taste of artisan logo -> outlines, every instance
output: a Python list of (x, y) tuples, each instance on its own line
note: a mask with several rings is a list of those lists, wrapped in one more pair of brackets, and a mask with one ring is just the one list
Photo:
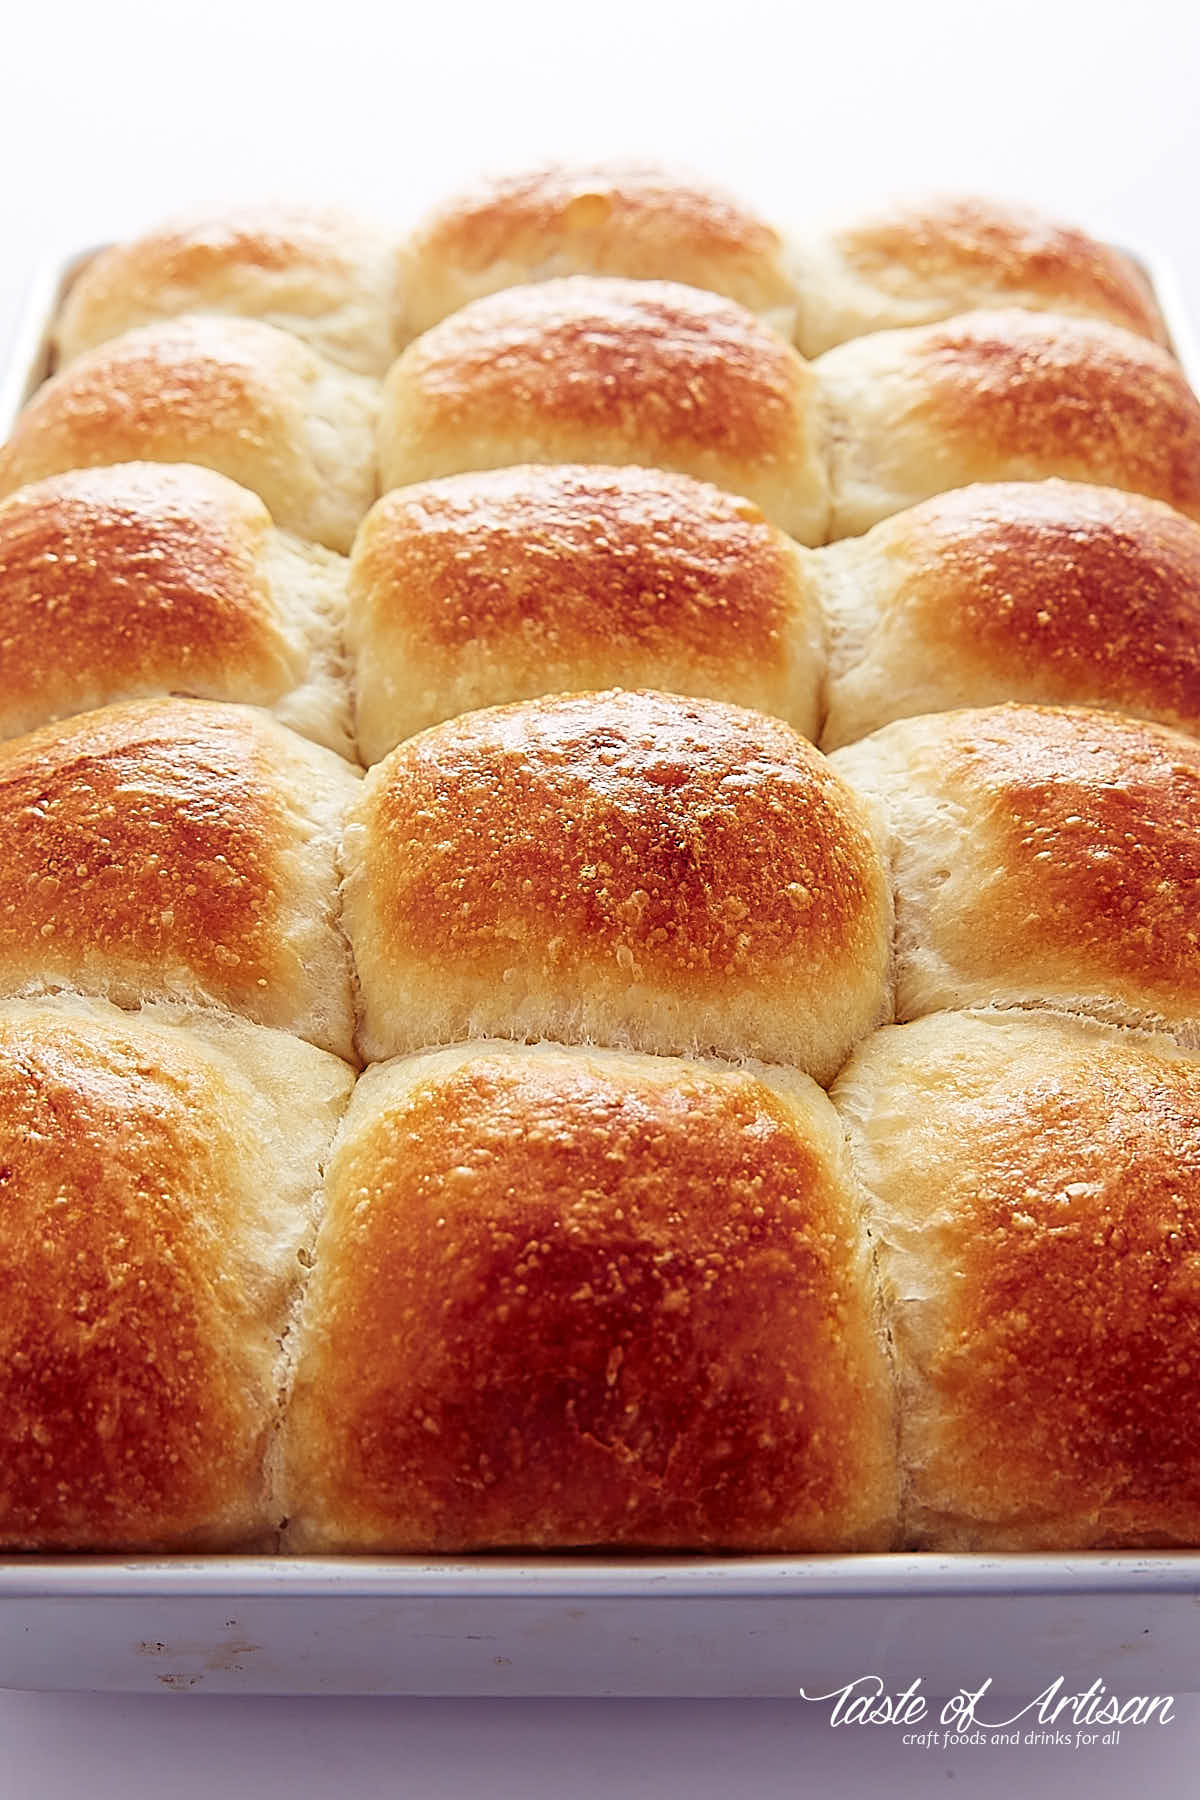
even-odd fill
[(830, 1726), (887, 1726), (903, 1729), (903, 1743), (923, 1748), (948, 1748), (969, 1744), (1004, 1744), (1077, 1748), (1118, 1743), (1122, 1728), (1174, 1722), (1174, 1696), (1117, 1696), (1099, 1677), (1085, 1690), (1067, 1691), (1066, 1677), (1060, 1676), (1029, 1701), (1018, 1705), (997, 1695), (985, 1701), (994, 1681), (989, 1677), (976, 1689), (961, 1688), (932, 1719), (920, 1676), (902, 1690), (889, 1690), (881, 1676), (863, 1675), (822, 1695), (799, 1690), (799, 1697), (807, 1702), (830, 1704)]

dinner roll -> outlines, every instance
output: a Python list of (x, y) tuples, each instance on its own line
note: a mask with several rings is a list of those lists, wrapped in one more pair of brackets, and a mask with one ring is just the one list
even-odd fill
[(376, 1067), (361, 1078), (328, 1176), (327, 1203), (302, 1320), (285, 1460), (291, 1548), (388, 1552), (607, 1545), (742, 1550), (879, 1549), (892, 1539), (897, 1500), (891, 1386), (868, 1246), (837, 1115), (813, 1083), (789, 1071), (722, 1067), (608, 1052), (481, 1043)]
[(835, 748), (899, 717), (1004, 700), (1086, 703), (1156, 719), (1200, 734), (1200, 526), (1158, 502), (1105, 487), (1049, 481), (964, 487), (932, 499), (810, 558), (831, 623), (830, 676), (822, 746)]
[(580, 274), (670, 280), (719, 293), (764, 316), (790, 339), (795, 325), (796, 295), (780, 235), (730, 195), (695, 178), (651, 165), (617, 162), (594, 165), (550, 165), (481, 181), (431, 212), (403, 248), (399, 342), (406, 342), (470, 301), (497, 290), (551, 278)]
[(360, 529), (351, 561), (349, 635), (354, 665), (358, 741), (364, 762), (375, 762), (405, 736), (448, 717), (482, 706), (561, 690), (643, 685), (733, 700), (783, 717), (809, 738), (817, 735), (824, 658), (823, 625), (805, 556), (751, 505), (688, 477), (640, 467), (531, 466), (464, 474), (390, 492), (377, 503)]
[(1166, 1041), (1042, 1016), (944, 1014), (880, 1032), (855, 1054), (832, 1094), (850, 1130), (854, 1160), (871, 1196), (870, 1216), (898, 1373), (906, 1540), (931, 1550), (1030, 1551), (1200, 1543), (1200, 1064)]
[(343, 559), (274, 529), (261, 500), (223, 477), (199, 466), (136, 463), (60, 474), (18, 490), (0, 502), (0, 736), (11, 736), (50, 720), (118, 700), (173, 691), (258, 704), (312, 739), (350, 755), (349, 697), (339, 640), (345, 601)]
[(370, 227), (337, 211), (259, 206), (173, 221), (138, 239), (108, 248), (89, 261), (67, 294), (54, 336), (62, 363), (134, 327), (183, 314), (212, 313), (248, 316), (292, 332), (329, 360), (363, 374), (382, 376), (392, 357), (392, 316), (395, 304), (396, 248)]
[(280, 1519), (268, 1467), (282, 1396), (280, 1347), (314, 1231), (314, 1203), (322, 1161), (352, 1084), (346, 1065), (292, 1038), (221, 1015), (152, 1008), (132, 1017), (104, 1004), (60, 1001), (0, 1004), (0, 1288), (0, 1545), (11, 1550), (197, 1551), (250, 1546), (268, 1535)]
[(843, 341), (880, 330), (926, 324), (974, 309), (1011, 306), (1107, 321), (1166, 345), (1168, 336), (1148, 282), (1130, 257), (1029, 207), (968, 195), (937, 195), (895, 204), (834, 231), (810, 235), (794, 251), (800, 302), (796, 341), (805, 355), (815, 356)]
[(413, 342), (394, 364), (385, 383), (380, 431), (380, 462), (384, 489), (462, 471), (531, 462), (633, 463), (678, 470), (752, 499), (773, 522), (806, 544), (823, 541), (828, 517), (828, 488), (815, 378), (809, 366), (761, 320), (733, 302), (680, 284), (578, 276), (494, 293), (463, 308)]
[(835, 754), (832, 764), (848, 782), (883, 802), (890, 823), (897, 923), (896, 1017), (904, 1019), (948, 1006), (1045, 1002), (1122, 1022), (1167, 1026), (1186, 1041), (1200, 1042), (1200, 743), (1166, 728), (1090, 710), (1004, 706), (903, 720)]
[(357, 769), (252, 709), (177, 698), (127, 703), (61, 722), (0, 745), (0, 993), (12, 995), (65, 985), (105, 996), (125, 1007), (155, 998), (224, 1005), (262, 1024), (279, 1026), (345, 1056), (351, 1054), (352, 1006), (347, 952), (335, 918), (334, 855), (344, 812), (357, 787)]
[(814, 364), (826, 401), (833, 490), (831, 537), (849, 536), (926, 497), (976, 481), (1066, 477), (1148, 494), (1200, 519), (1200, 404), (1171, 355), (1139, 336), (1107, 323), (1019, 311), (967, 313), (942, 324), (870, 335), (829, 352)]
[(652, 692), (561, 695), (479, 712), (439, 725), (402, 744), (370, 772), (349, 817), (342, 850), (344, 918), (356, 959), (361, 1001), (359, 1044), (368, 1061), (467, 1036), (579, 1038), (650, 1051), (763, 1057), (831, 1078), (851, 1046), (887, 1012), (890, 930), (887, 883), (868, 812), (809, 744), (780, 722), (741, 708)]
[(0, 449), (0, 495), (61, 470), (141, 460), (196, 463), (217, 470), (261, 496), (278, 526), (337, 550), (348, 551), (356, 528), (376, 493), (373, 438), (378, 384), (335, 368), (290, 334), (255, 320), (196, 315), (134, 329), (80, 357), (38, 390), (20, 414), (9, 443)]

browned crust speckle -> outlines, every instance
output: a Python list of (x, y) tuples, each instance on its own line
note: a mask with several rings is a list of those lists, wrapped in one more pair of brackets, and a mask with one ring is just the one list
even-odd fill
[(276, 275), (297, 269), (296, 302), (316, 307), (325, 297), (312, 284), (313, 274), (345, 280), (354, 274), (344, 232), (348, 222), (335, 213), (264, 207), (240, 209), (223, 215), (170, 223), (139, 239), (113, 246), (91, 259), (73, 285), (64, 310), (64, 319), (132, 291), (151, 295), (156, 284), (204, 284), (239, 265)]
[(780, 1099), (748, 1073), (709, 1075), (690, 1068), (671, 1081), (583, 1066), (567, 1053), (535, 1060), (479, 1056), (442, 1078), (424, 1081), (348, 1141), (331, 1176), (330, 1208), (310, 1310), (311, 1349), (299, 1372), (300, 1463), (314, 1469), (334, 1538), (401, 1549), (614, 1544), (748, 1548), (813, 1547), (886, 1540), (890, 1445), (889, 1402), (851, 1198)]
[[(1191, 1538), (1200, 1523), (1200, 1286), (1200, 1070), (1178, 1065), (1136, 1067), (1098, 1055), (1086, 1087), (1020, 1083), (973, 1118), (967, 1142), (986, 1145), (987, 1167), (959, 1196), (952, 1233), (959, 1276), (942, 1343), (929, 1374), (936, 1385), (970, 1411), (970, 1427), (952, 1432), (943, 1448), (941, 1470), (976, 1507), (986, 1495), (997, 1512), (1028, 1508), (1048, 1516), (1081, 1504), (1100, 1510), (1098, 1539), (1125, 1543), (1174, 1529)], [(995, 1492), (998, 1459), (1004, 1466), (1003, 1492)]]
[(393, 624), (448, 663), (468, 645), (504, 643), (519, 633), (522, 656), (590, 654), (615, 646), (649, 656), (682, 651), (714, 676), (742, 664), (781, 664), (798, 580), (795, 550), (751, 505), (684, 476), (644, 468), (531, 465), (513, 469), (465, 474), (393, 491), (376, 504), (358, 536), (350, 574), (351, 606), (385, 632)]
[(382, 374), (390, 358), (395, 249), (371, 227), (336, 210), (282, 206), (246, 206), (225, 212), (173, 220), (135, 240), (111, 247), (90, 259), (69, 288), (56, 328), (56, 342), (65, 361), (133, 327), (187, 313), (212, 312), (261, 318), (297, 332), (336, 360), (363, 373)]
[(884, 603), (889, 626), (935, 644), (974, 677), (993, 676), (999, 690), (1006, 680), (1043, 700), (1103, 702), (1195, 731), (1200, 724), (1200, 527), (1159, 503), (1113, 489), (1051, 481), (969, 487), (932, 499), (878, 530), (898, 576)]
[(271, 1407), (237, 1338), (255, 1332), (254, 1300), (239, 1281), (220, 1276), (213, 1245), (237, 1234), (232, 1180), (237, 1150), (220, 1091), (164, 1033), (153, 1048), (112, 1029), (83, 1028), (61, 1014), (0, 1021), (0, 1543), (17, 1548), (148, 1547), (214, 1540), (262, 1520), (262, 1460)]
[(851, 1087), (867, 1079), (854, 1104), (921, 1121), (904, 1139), (876, 1138), (876, 1156), (885, 1158), (882, 1277), (894, 1297), (905, 1441), (917, 1542), (941, 1547), (1038, 1549), (1198, 1542), (1200, 1527), (1200, 1066), (1165, 1045), (1040, 1021), (1009, 1024), (949, 1015), (892, 1033), (866, 1052), (867, 1071), (848, 1071)]
[(261, 561), (270, 519), (261, 501), (206, 469), (162, 464), (136, 464), (59, 475), (19, 490), (0, 504), (0, 711), (58, 713), (78, 710), (78, 700), (99, 691), (159, 684), (180, 688), (231, 687), (230, 698), (273, 698), (293, 680)]
[[(585, 239), (602, 256), (664, 258), (688, 244), (706, 256), (714, 252), (758, 256), (776, 251), (779, 234), (719, 189), (699, 185), (652, 165), (616, 162), (588, 167), (549, 166), (487, 180), (441, 206), (423, 228), (424, 244), (477, 270), (528, 247), (542, 247), (548, 235)], [(596, 273), (633, 274), (629, 268), (597, 267)]]
[(0, 450), (0, 494), (61, 470), (140, 460), (193, 461), (210, 467), (216, 446), (237, 447), (237, 457), (270, 461), (281, 429), (281, 401), (271, 392), (271, 372), (289, 339), (269, 326), (243, 319), (188, 318), (135, 330), (86, 354), (40, 388), (21, 414), (8, 444)]
[(971, 458), (982, 478), (987, 463), (999, 474), (1024, 470), (1104, 482), (1157, 498), (1200, 519), (1200, 404), (1170, 355), (1128, 332), (1098, 322), (1011, 311), (968, 314), (913, 335), (914, 368), (927, 392), (912, 413)]
[(739, 708), (651, 692), (614, 690), (495, 708), (447, 722), (403, 744), (368, 777), (360, 812), (369, 829), (364, 882), (393, 953), (443, 960), (498, 977), (516, 961), (562, 982), (581, 968), (621, 970), (683, 992), (720, 992), (730, 981), (768, 995), (782, 976), (808, 984), (833, 968), (869, 961), (881, 906), (876, 849), (853, 799), (814, 749), (782, 723)]
[(476, 433), (501, 432), (512, 441), (551, 426), (583, 449), (594, 432), (655, 448), (666, 458), (697, 450), (750, 461), (783, 455), (798, 430), (798, 390), (806, 369), (793, 350), (745, 309), (717, 296), (667, 282), (640, 282), (580, 276), (505, 290), (467, 305), (409, 346), (392, 370), (387, 386), (423, 413), (426, 429), (453, 430), (460, 440)]
[(778, 233), (721, 190), (660, 168), (633, 162), (588, 166), (552, 165), (484, 181), (438, 208), (418, 229), (408, 250), (408, 262), (430, 289), (418, 306), (410, 296), (407, 325), (412, 333), (427, 329), (455, 304), (455, 280), (497, 272), (497, 285), (511, 285), (513, 269), (526, 269), (530, 280), (540, 268), (559, 275), (572, 272), (679, 281), (719, 291), (756, 310), (790, 305), (794, 297), (782, 263), (782, 245)]
[(858, 275), (900, 296), (923, 290), (955, 292), (960, 284), (989, 291), (994, 305), (1007, 294), (1036, 296), (1045, 308), (1102, 318), (1165, 345), (1166, 331), (1148, 283), (1128, 257), (1080, 231), (1047, 218), (1033, 209), (973, 196), (933, 196), (838, 232), (835, 241), (846, 264)]
[(250, 716), (197, 701), (133, 702), (56, 724), (0, 746), (0, 980), (8, 986), (73, 979), (99, 967), (121, 988), (170, 991), (173, 977), (238, 1010), (258, 1011), (264, 990), (279, 975), (280, 877), (278, 846), (289, 830)]
[[(1000, 978), (1050, 963), (1104, 975), (1144, 1004), (1157, 992), (1177, 1005), (1200, 991), (1200, 744), (1164, 728), (1085, 709), (1003, 707), (948, 715), (938, 754), (948, 788), (968, 798), (974, 838), (987, 844), (989, 871), (977, 899), (987, 918), (987, 961)], [(973, 962), (979, 941), (972, 915), (946, 922)]]

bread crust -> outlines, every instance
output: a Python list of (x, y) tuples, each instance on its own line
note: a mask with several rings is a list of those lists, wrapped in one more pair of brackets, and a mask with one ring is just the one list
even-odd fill
[(874, 331), (925, 324), (973, 309), (1014, 306), (1102, 320), (1127, 329), (1169, 348), (1169, 338), (1148, 282), (1131, 257), (1030, 207), (969, 195), (942, 194), (902, 202), (809, 241), (797, 257), (802, 303), (797, 343), (806, 355), (815, 356), (843, 341)]
[(1054, 476), (1126, 489), (1158, 499), (1200, 519), (1200, 404), (1171, 355), (1136, 334), (1096, 321), (1010, 310), (969, 313), (929, 327), (875, 334), (831, 351), (814, 363), (829, 411), (833, 498), (832, 538), (853, 535), (930, 495), (977, 481), (1034, 480)]
[(258, 1022), (294, 1031), (344, 1055), (352, 1055), (350, 977), (346, 949), (334, 919), (334, 851), (343, 811), (357, 788), (356, 773), (341, 759), (301, 739), (252, 709), (173, 699), (132, 703), (81, 716), (0, 745), (0, 990), (12, 994), (59, 986), (79, 988), (133, 1007), (149, 997), (227, 1006)]
[(1200, 735), (1200, 526), (1157, 501), (1099, 486), (1049, 480), (1035, 483), (979, 484), (935, 497), (818, 556), (822, 595), (832, 622), (829, 703), (821, 743), (831, 750), (901, 717), (1003, 701), (1081, 703), (1148, 718)]
[(1167, 728), (1089, 709), (1006, 706), (959, 711), (891, 725), (830, 759), (847, 780), (882, 801), (889, 817), (897, 920), (896, 1017), (909, 1019), (947, 1006), (1039, 1003), (1176, 1032), (1185, 1042), (1200, 1041), (1200, 937), (1195, 906), (1200, 884), (1200, 743)]
[(395, 301), (396, 251), (380, 232), (336, 210), (258, 206), (174, 220), (132, 241), (110, 247), (90, 260), (70, 287), (54, 333), (60, 365), (132, 328), (188, 313), (204, 312), (250, 317), (292, 332), (326, 358), (358, 373), (382, 377), (392, 357), (391, 328)]
[(531, 465), (451, 477), (390, 492), (375, 505), (358, 533), (349, 578), (349, 635), (354, 656), (357, 728), (362, 759), (371, 764), (412, 733), (464, 711), (556, 691), (644, 685), (732, 700), (782, 717), (811, 739), (818, 726), (824, 635), (810, 564), (752, 505), (688, 477), (645, 468)]
[(344, 567), (334, 555), (281, 537), (259, 498), (207, 469), (181, 464), (136, 463), (63, 473), (17, 490), (0, 503), (0, 736), (14, 736), (54, 719), (122, 700), (173, 692), (265, 706), (306, 734), (344, 753), (350, 752), (349, 707), (338, 637), (344, 603)]
[(581, 274), (675, 281), (720, 293), (766, 317), (790, 338), (795, 317), (795, 294), (780, 235), (733, 197), (691, 176), (634, 161), (589, 165), (552, 164), (482, 181), (438, 207), (423, 221), (404, 248), (403, 299), (397, 339), (401, 345), (483, 294), (536, 280)]
[(19, 417), (10, 440), (0, 451), (0, 495), (63, 470), (137, 461), (192, 462), (224, 474), (263, 498), (276, 524), (337, 551), (348, 552), (356, 527), (377, 493), (373, 438), (379, 385), (330, 365), (292, 335), (256, 320), (192, 315), (133, 329), (79, 357), (38, 389)]
[(409, 345), (388, 374), (379, 437), (384, 490), (448, 474), (527, 462), (637, 463), (685, 472), (753, 500), (772, 521), (806, 544), (823, 541), (827, 515), (827, 488), (813, 374), (793, 349), (752, 314), (728, 300), (674, 283), (579, 276), (496, 292), (465, 307)]
[(475, 1034), (581, 1038), (667, 1053), (707, 1052), (793, 1063), (829, 1079), (851, 1045), (887, 1011), (890, 926), (887, 887), (869, 814), (808, 744), (780, 722), (728, 705), (651, 692), (614, 690), (605, 694), (560, 696), (483, 711), (436, 727), (403, 744), (369, 774), (343, 840), (344, 916), (357, 961), (361, 995), (360, 1048), (369, 1060)]
[(561, 1048), (478, 1044), (373, 1069), (361, 1082), (329, 1176), (328, 1205), (302, 1328), (288, 1448), (291, 1547), (401, 1551), (588, 1545), (779, 1550), (883, 1547), (890, 1541), (895, 1500), (890, 1382), (873, 1298), (869, 1257), (836, 1121), (823, 1095), (801, 1076)]
[(852, 1058), (831, 1096), (848, 1125), (856, 1168), (866, 1185), (899, 1381), (906, 1540), (921, 1548), (973, 1551), (1165, 1546), (1200, 1542), (1200, 1159), (1200, 1064), (1168, 1041), (1047, 1017), (944, 1014), (880, 1032)]
[(152, 1008), (132, 1017), (103, 1004), (60, 1001), (0, 1003), (0, 1535), (0, 1546), (20, 1550), (210, 1550), (268, 1545), (280, 1519), (269, 1466), (283, 1379), (279, 1348), (313, 1231), (318, 1170), (353, 1080), (346, 1066), (298, 1041), (229, 1018)]

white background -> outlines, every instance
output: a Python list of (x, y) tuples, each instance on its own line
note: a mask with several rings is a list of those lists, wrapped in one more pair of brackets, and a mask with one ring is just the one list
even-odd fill
[[(545, 155), (645, 153), (694, 165), (742, 190), (780, 223), (838, 214), (898, 189), (973, 188), (1029, 199), (1116, 239), (1157, 248), (1176, 263), (1194, 318), (1200, 318), (1200, 7), (1098, 0), (892, 0), (887, 4), (770, 5), (758, 0), (667, 6), (641, 0), (476, 5), (338, 0), (282, 6), (211, 0), (201, 7), (116, 0), (86, 6), (29, 0), (4, 18), (0, 112), (5, 256), (0, 264), (0, 338), (7, 340), (30, 272), (45, 253), (125, 233), (192, 204), (275, 196), (339, 199), (402, 225), (466, 177)], [(830, 1731), (818, 1709), (782, 1702), (229, 1701), (190, 1695), (141, 1698), (0, 1694), (0, 1800), (121, 1799), (162, 1790), (176, 1797), (445, 1796), (706, 1796), (1049, 1794), (1073, 1779), (1093, 1795), (1192, 1796), (1200, 1759), (1200, 1702), (1182, 1702), (1175, 1726), (1126, 1733), (1116, 1751), (903, 1750), (889, 1730)], [(1085, 1687), (1097, 1670), (1066, 1670)]]

